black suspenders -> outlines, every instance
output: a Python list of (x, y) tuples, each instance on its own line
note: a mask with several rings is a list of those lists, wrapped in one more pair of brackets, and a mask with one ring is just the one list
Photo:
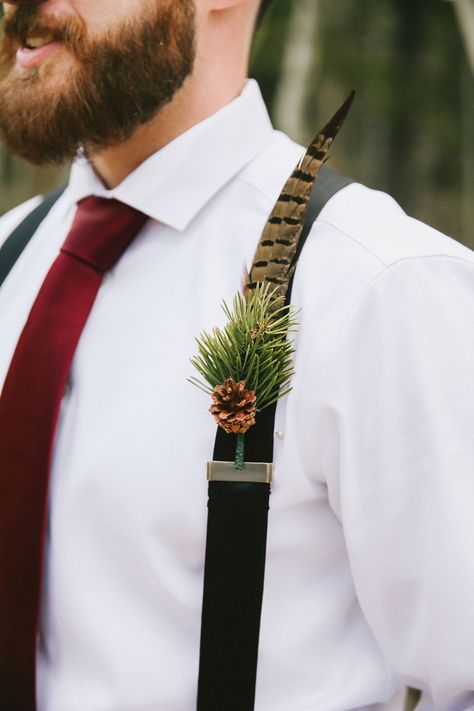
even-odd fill
[[(202, 619), (197, 711), (254, 711), (259, 634), (263, 592), (270, 483), (209, 481), (207, 534)], [(315, 184), (306, 214), (304, 227), (297, 249), (298, 258), (314, 223), (324, 206), (335, 193), (353, 182), (330, 167), (324, 166)], [(255, 424), (245, 435), (245, 457), (247, 462), (273, 463), (274, 423), (277, 403), (260, 412)], [(217, 428), (213, 460), (234, 462), (235, 452), (235, 435), (228, 434), (221, 428)], [(286, 303), (290, 304), (292, 281), (286, 296)]]
[[(250, 482), (233, 483), (209, 481), (208, 522), (203, 599), (197, 711), (254, 711), (259, 632), (263, 590), (270, 484)], [(63, 192), (64, 186), (50, 194), (15, 230), (0, 249), (0, 286), (41, 222)], [(353, 181), (324, 165), (313, 190), (297, 252), (298, 257), (317, 217), (329, 199)], [(251, 462), (273, 462), (274, 423), (276, 404), (261, 412), (256, 423), (246, 434), (246, 461)], [(218, 427), (215, 443), (213, 460), (233, 462), (235, 453), (235, 435), (229, 435)], [(291, 302), (291, 282), (287, 294), (287, 303)]]
[(65, 189), (65, 185), (48, 194), (40, 204), (27, 216), (7, 239), (0, 249), (0, 287), (41, 223)]

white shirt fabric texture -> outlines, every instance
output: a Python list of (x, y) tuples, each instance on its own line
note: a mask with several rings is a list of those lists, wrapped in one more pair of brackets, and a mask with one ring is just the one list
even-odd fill
[[(423, 689), (422, 711), (474, 709), (474, 253), (408, 215), (387, 195), (353, 183), (330, 200), (312, 229), (296, 273), (292, 302), (301, 309), (292, 392), (277, 405), (275, 453), (255, 711), (340, 711), (385, 707), (405, 683)], [(302, 154), (302, 148), (272, 128), (257, 85), (251, 80), (239, 98), (153, 155), (113, 190), (106, 190), (85, 160), (74, 163), (68, 188), (38, 230), (0, 291), (0, 384), (4, 380), (15, 346), (38, 290), (71, 225), (77, 200), (91, 194), (118, 199), (146, 213), (151, 219), (104, 281), (81, 337), (62, 404), (52, 466), (48, 541), (38, 662), (38, 711), (191, 711), (195, 710), (207, 508), (206, 462), (212, 458), (216, 427), (208, 410), (209, 398), (186, 380), (195, 373), (188, 359), (196, 352), (195, 335), (226, 322), (220, 304), (241, 289), (243, 271), (249, 267), (264, 224), (284, 182)], [(11, 211), (0, 220), (0, 243), (35, 205), (37, 198)]]

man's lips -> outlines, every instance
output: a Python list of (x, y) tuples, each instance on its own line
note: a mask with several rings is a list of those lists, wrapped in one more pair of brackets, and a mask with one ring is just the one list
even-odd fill
[(26, 68), (37, 66), (44, 61), (53, 53), (57, 50), (62, 43), (57, 40), (53, 40), (37, 48), (31, 48), (24, 46), (20, 47), (17, 51), (16, 57), (19, 65)]

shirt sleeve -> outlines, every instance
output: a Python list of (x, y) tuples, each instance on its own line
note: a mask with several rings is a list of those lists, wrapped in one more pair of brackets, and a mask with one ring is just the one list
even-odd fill
[(328, 400), (323, 426), (324, 437), (331, 442), (327, 464), (327, 477), (330, 499), (342, 523), (356, 591), (362, 610), (394, 673), (406, 684), (423, 689), (436, 710), (460, 711), (474, 706), (474, 262), (454, 257), (431, 257), (405, 259), (385, 269), (367, 288), (341, 330), (336, 343), (328, 386)]

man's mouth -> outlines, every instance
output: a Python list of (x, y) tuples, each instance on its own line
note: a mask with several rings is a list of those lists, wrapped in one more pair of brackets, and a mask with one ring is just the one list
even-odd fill
[(53, 35), (34, 36), (32, 35), (25, 38), (21, 46), (18, 50), (16, 55), (18, 64), (23, 67), (28, 68), (37, 66), (48, 58), (61, 44)]
[(52, 35), (50, 36), (36, 37), (34, 36), (28, 37), (23, 44), (27, 49), (38, 49), (50, 43), (54, 39)]

